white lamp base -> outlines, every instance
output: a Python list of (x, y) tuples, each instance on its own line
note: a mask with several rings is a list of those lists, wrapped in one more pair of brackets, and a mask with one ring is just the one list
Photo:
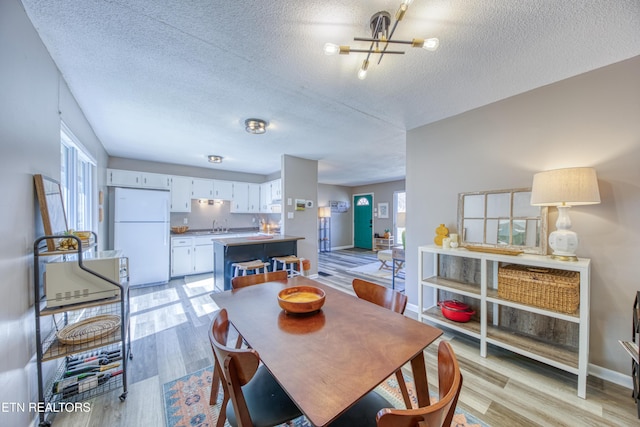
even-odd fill
[(568, 213), (569, 206), (558, 206), (559, 215), (556, 224), (557, 230), (552, 232), (549, 236), (549, 245), (553, 250), (551, 257), (562, 261), (577, 261), (578, 259), (575, 253), (578, 246), (578, 237), (576, 233), (570, 230), (571, 226), (571, 222)]

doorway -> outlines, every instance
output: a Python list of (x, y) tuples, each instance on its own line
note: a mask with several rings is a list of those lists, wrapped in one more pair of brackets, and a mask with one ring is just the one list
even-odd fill
[(366, 194), (362, 195), (353, 195), (354, 217), (354, 247), (371, 250), (372, 248), (373, 232), (372, 234), (373, 226), (372, 222), (373, 218), (373, 198), (372, 194)]

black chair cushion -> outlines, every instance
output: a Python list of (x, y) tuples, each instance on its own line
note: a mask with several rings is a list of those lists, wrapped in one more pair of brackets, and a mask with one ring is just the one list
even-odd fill
[[(282, 388), (264, 366), (265, 365), (261, 365), (254, 376), (249, 383), (242, 387), (243, 392), (251, 418), (255, 427), (269, 427), (278, 425), (298, 417), (302, 415), (299, 409), (288, 396)], [(237, 422), (234, 409), (231, 400), (227, 404), (226, 412), (228, 421), (231, 426), (237, 427)]]
[(394, 406), (376, 392), (372, 391), (366, 395), (328, 426), (333, 427), (376, 427), (376, 417), (378, 412), (384, 408), (393, 408)]

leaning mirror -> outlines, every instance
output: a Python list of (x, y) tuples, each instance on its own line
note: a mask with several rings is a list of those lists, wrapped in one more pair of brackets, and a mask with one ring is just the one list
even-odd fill
[(472, 246), (491, 247), (520, 250), (527, 253), (540, 254), (547, 254), (547, 207), (530, 206), (531, 190), (526, 188), (491, 191), (460, 193), (458, 204), (458, 230), (461, 241), (461, 246)]
[[(51, 178), (44, 177), (43, 175), (38, 174), (34, 176), (37, 198), (40, 209), (43, 225), (45, 235), (54, 236), (66, 234), (68, 231), (61, 190), (59, 183)], [(56, 240), (49, 239), (47, 242), (47, 249), (53, 252), (56, 248)]]

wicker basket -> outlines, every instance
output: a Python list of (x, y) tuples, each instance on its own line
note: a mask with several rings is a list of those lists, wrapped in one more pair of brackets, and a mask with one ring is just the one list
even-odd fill
[(522, 265), (507, 265), (499, 268), (498, 273), (498, 294), (500, 298), (559, 312), (573, 314), (578, 311), (580, 297), (579, 292), (580, 272), (533, 267)]

